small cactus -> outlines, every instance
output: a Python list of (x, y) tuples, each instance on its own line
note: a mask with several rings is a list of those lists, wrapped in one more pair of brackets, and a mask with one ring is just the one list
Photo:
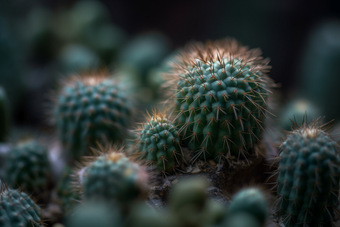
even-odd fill
[(110, 77), (104, 73), (89, 74), (78, 76), (73, 76), (65, 81), (65, 83), (58, 95), (53, 113), (58, 133), (62, 143), (67, 151), (67, 156), (73, 159), (79, 159), (81, 155), (89, 155), (90, 147), (96, 145), (96, 143), (119, 142), (123, 141), (124, 137), (128, 130), (127, 127), (131, 121), (132, 107), (132, 101), (131, 97), (121, 85), (118, 81)]
[(48, 180), (50, 172), (50, 167), (48, 159), (47, 148), (39, 142), (37, 140), (28, 138), (20, 140), (8, 153), (6, 157), (6, 161), (4, 167), (4, 180), (10, 187), (15, 188), (19, 187), (26, 192), (32, 193), (33, 191), (38, 192), (42, 190), (46, 190), (48, 185)]
[(213, 159), (219, 162), (224, 159), (230, 160), (230, 156), (245, 158), (247, 154), (258, 154), (253, 146), (259, 142), (263, 128), (263, 122), (265, 115), (269, 113), (267, 101), (272, 83), (265, 73), (269, 70), (268, 60), (262, 60), (260, 49), (249, 50), (234, 40), (225, 39), (214, 43), (201, 44), (197, 42), (182, 52), (177, 61), (173, 66), (171, 73), (167, 76), (168, 80), (168, 86), (176, 90), (175, 99), (175, 108), (176, 122), (180, 127), (179, 131), (183, 136), (190, 148), (196, 152), (193, 160), (199, 158), (204, 160)]
[(0, 226), (7, 227), (40, 227), (41, 222), (40, 215), (40, 209), (35, 203), (28, 195), (23, 192), (18, 192), (20, 191), (10, 189), (4, 184), (0, 182), (1, 186), (0, 187)]
[(97, 157), (93, 157), (93, 161), (86, 161), (75, 176), (78, 177), (78, 184), (83, 194), (84, 200), (95, 200), (93, 199), (109, 202), (111, 201), (118, 204), (123, 210), (130, 205), (130, 203), (146, 197), (148, 190), (148, 175), (141, 166), (133, 162), (122, 153), (122, 149), (119, 150), (115, 149), (104, 150), (102, 147), (101, 150), (103, 154)]
[(5, 90), (1, 87), (0, 88), (0, 130), (0, 143), (3, 142), (7, 141), (8, 135), (9, 135), (10, 125), (10, 116), (9, 105)]
[[(228, 208), (228, 217), (232, 217), (238, 214), (243, 213), (248, 214), (254, 217), (256, 220), (255, 222), (259, 224), (254, 226), (264, 226), (268, 216), (268, 212), (267, 201), (264, 195), (259, 189), (255, 188), (248, 188), (242, 190), (235, 195), (231, 203)], [(236, 217), (235, 220), (237, 220)]]
[(339, 201), (338, 197), (339, 195), (340, 171), (340, 159), (336, 141), (327, 131), (328, 124), (321, 125), (321, 120), (316, 120), (309, 124), (303, 123), (299, 128), (296, 123), (294, 130), (288, 133), (285, 140), (282, 144), (280, 153), (277, 160), (279, 163), (278, 171), (274, 174), (278, 174), (277, 183), (277, 188), (279, 213), (283, 224), (287, 227), (312, 226), (329, 225), (333, 222)]
[(137, 130), (140, 135), (139, 139), (137, 139), (137, 146), (138, 150), (135, 154), (139, 156), (144, 160), (150, 165), (154, 165), (158, 172), (167, 172), (171, 173), (174, 172), (176, 164), (182, 161), (182, 153), (180, 145), (180, 141), (178, 132), (176, 128), (172, 123), (171, 120), (166, 117), (165, 114), (154, 111), (152, 116), (149, 115), (146, 123), (141, 128)]

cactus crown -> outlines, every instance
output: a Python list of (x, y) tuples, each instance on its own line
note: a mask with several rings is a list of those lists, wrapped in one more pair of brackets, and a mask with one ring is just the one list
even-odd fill
[(272, 176), (278, 175), (277, 182), (277, 188), (279, 213), (282, 217), (283, 222), (287, 227), (296, 226), (318, 226), (322, 224), (329, 224), (333, 223), (339, 202), (338, 198), (339, 194), (340, 172), (338, 166), (340, 166), (340, 157), (336, 140), (329, 132), (331, 128), (331, 123), (323, 124), (320, 118), (309, 124), (306, 118), (301, 126), (294, 122), (293, 131), (287, 132), (286, 137), (280, 148), (281, 150), (276, 162), (279, 164), (278, 169)]
[(179, 165), (182, 160), (182, 152), (181, 150), (179, 134), (175, 126), (169, 118), (164, 113), (154, 110), (150, 116), (149, 112), (145, 123), (140, 126), (136, 131), (140, 136), (136, 141), (137, 145), (134, 149), (138, 150), (134, 152), (135, 155), (146, 162), (147, 165), (155, 166), (156, 170), (162, 173), (169, 172), (175, 172), (175, 166)]
[(192, 160), (199, 158), (204, 159), (215, 159), (219, 161), (223, 158), (227, 159), (231, 156), (244, 156), (249, 153), (256, 153), (254, 146), (260, 139), (264, 118), (269, 112), (267, 108), (267, 98), (270, 92), (270, 88), (273, 84), (265, 73), (269, 71), (268, 61), (260, 56), (261, 52), (258, 48), (250, 50), (234, 40), (227, 39), (216, 42), (209, 42), (205, 44), (195, 43), (182, 52), (172, 67), (172, 72), (167, 75), (167, 86), (175, 89), (175, 106), (174, 110), (176, 114), (175, 122), (180, 126), (179, 133), (183, 134), (189, 147), (198, 153)]

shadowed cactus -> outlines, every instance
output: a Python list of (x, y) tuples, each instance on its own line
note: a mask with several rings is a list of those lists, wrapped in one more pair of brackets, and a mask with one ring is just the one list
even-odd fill
[(234, 40), (225, 39), (214, 43), (210, 42), (205, 44), (195, 43), (183, 51), (173, 65), (172, 71), (168, 76), (168, 86), (175, 90), (175, 121), (180, 127), (179, 132), (185, 139), (189, 147), (197, 153), (192, 160), (199, 158), (204, 160), (209, 159), (220, 161), (224, 158), (228, 160), (232, 156), (245, 158), (249, 154), (257, 153), (253, 147), (260, 141), (264, 118), (269, 112), (267, 108), (267, 99), (272, 83), (265, 73), (269, 71), (268, 60), (264, 60), (259, 49), (249, 50)]
[(112, 78), (106, 73), (95, 73), (76, 76), (73, 76), (66, 80), (64, 84), (56, 98), (53, 114), (60, 139), (67, 152), (68, 156), (74, 159), (79, 159), (81, 155), (85, 155), (89, 153), (89, 148), (96, 145), (97, 142), (101, 144), (109, 142), (119, 142), (123, 141), (128, 130), (127, 128), (131, 121), (132, 109), (132, 100), (131, 96), (120, 83), (116, 79)]
[(9, 105), (6, 93), (4, 89), (0, 86), (0, 128), (0, 143), (6, 141), (8, 137), (10, 129), (10, 114)]
[(149, 165), (155, 166), (156, 170), (160, 172), (167, 172), (171, 173), (174, 172), (176, 164), (179, 164), (182, 160), (182, 153), (180, 145), (180, 140), (178, 132), (176, 128), (173, 124), (171, 120), (167, 118), (165, 114), (155, 111), (147, 117), (147, 123), (143, 124), (140, 129), (135, 130), (140, 134), (140, 138), (136, 140), (138, 150), (135, 154), (145, 161)]
[(282, 144), (280, 153), (277, 160), (279, 164), (278, 171), (273, 175), (278, 175), (277, 183), (278, 205), (281, 220), (286, 227), (314, 226), (329, 225), (333, 223), (336, 214), (339, 201), (340, 161), (338, 146), (332, 135), (328, 133), (329, 128), (329, 124), (321, 125), (321, 120), (316, 120), (309, 124), (304, 123), (299, 127), (295, 122), (295, 128), (286, 135), (286, 139)]

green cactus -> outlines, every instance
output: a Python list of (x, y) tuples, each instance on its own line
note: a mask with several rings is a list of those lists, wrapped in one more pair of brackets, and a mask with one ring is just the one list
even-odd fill
[(99, 74), (88, 74), (81, 76), (75, 76), (68, 79), (58, 95), (54, 111), (55, 122), (60, 139), (67, 152), (67, 156), (72, 159), (79, 159), (81, 155), (88, 155), (90, 146), (96, 146), (97, 143), (118, 142), (123, 141), (128, 130), (127, 128), (131, 120), (132, 108), (132, 98), (118, 81), (103, 73)]
[(26, 192), (32, 193), (33, 191), (38, 192), (47, 189), (48, 184), (48, 180), (50, 176), (50, 168), (47, 151), (46, 147), (34, 139), (25, 139), (18, 142), (8, 153), (6, 157), (6, 161), (4, 167), (4, 180), (10, 187), (15, 188), (19, 187)]
[[(255, 188), (248, 188), (242, 190), (235, 195), (231, 203), (228, 208), (228, 217), (230, 216), (231, 217), (236, 215), (240, 213), (244, 213), (248, 214), (252, 216), (256, 219), (256, 221), (260, 226), (264, 226), (267, 219), (268, 215), (267, 201), (264, 195), (259, 189)], [(238, 220), (236, 219), (231, 219), (234, 220)]]
[(218, 42), (203, 44), (197, 43), (183, 53), (179, 64), (173, 67), (168, 83), (172, 89), (176, 88), (175, 114), (177, 115), (176, 123), (181, 127), (179, 131), (187, 140), (189, 147), (197, 153), (192, 160), (199, 158), (204, 159), (214, 159), (220, 162), (223, 157), (227, 159), (231, 156), (244, 157), (248, 154), (254, 154), (258, 152), (252, 147), (260, 140), (264, 117), (268, 113), (266, 101), (272, 81), (264, 73), (269, 69), (268, 62), (261, 57), (259, 50), (249, 50), (233, 40), (226, 39)]
[(176, 164), (178, 164), (182, 159), (179, 136), (175, 126), (172, 123), (163, 113), (154, 112), (152, 116), (148, 116), (147, 123), (143, 125), (138, 131), (140, 135), (139, 139), (135, 140), (137, 141), (138, 150), (136, 154), (138, 155), (150, 165), (154, 165), (158, 172), (167, 172), (171, 173), (174, 172)]
[(264, 225), (260, 225), (259, 221), (252, 215), (248, 213), (237, 213), (229, 217), (228, 215), (228, 217), (225, 222), (220, 226), (235, 227), (260, 227)]
[(148, 176), (142, 167), (128, 159), (120, 150), (109, 150), (108, 152), (104, 151), (102, 156), (94, 157), (94, 161), (84, 163), (84, 167), (78, 171), (79, 179), (79, 185), (83, 193), (84, 201), (93, 199), (116, 203), (124, 210), (128, 209), (131, 202), (143, 199), (147, 196), (148, 188)]
[(67, 212), (73, 209), (73, 207), (79, 203), (77, 202), (81, 200), (79, 194), (74, 191), (71, 182), (72, 184), (72, 179), (71, 175), (73, 170), (69, 167), (67, 165), (64, 169), (61, 179), (60, 179), (56, 189), (57, 194), (59, 198), (64, 212)]
[(170, 193), (169, 198), (169, 211), (173, 216), (173, 218), (177, 219), (181, 226), (185, 227), (188, 226), (195, 227), (217, 225), (221, 223), (224, 217), (225, 213), (223, 206), (215, 201), (207, 199), (209, 198), (205, 191), (208, 187), (207, 181), (201, 178), (196, 177), (188, 179), (184, 179), (177, 184)]
[(5, 227), (40, 227), (41, 220), (40, 217), (40, 209), (30, 197), (26, 194), (24, 192), (20, 192), (16, 190), (8, 189), (7, 186), (1, 183), (0, 190), (0, 226)]
[(0, 131), (0, 143), (3, 142), (7, 141), (10, 129), (10, 116), (9, 105), (6, 93), (4, 89), (0, 86), (0, 126), (1, 124)]
[(122, 226), (121, 216), (119, 212), (116, 207), (103, 203), (90, 201), (80, 205), (79, 207), (75, 208), (73, 214), (67, 218), (67, 227), (93, 227), (98, 226), (103, 227)]
[(305, 123), (300, 127), (296, 128), (287, 135), (286, 140), (282, 143), (280, 153), (278, 158), (279, 164), (278, 171), (277, 188), (279, 212), (282, 222), (287, 227), (312, 226), (329, 225), (334, 221), (335, 211), (339, 203), (339, 193), (340, 171), (340, 159), (337, 147), (337, 142), (333, 140), (333, 137), (326, 132), (327, 124), (321, 126), (320, 119), (308, 125)]

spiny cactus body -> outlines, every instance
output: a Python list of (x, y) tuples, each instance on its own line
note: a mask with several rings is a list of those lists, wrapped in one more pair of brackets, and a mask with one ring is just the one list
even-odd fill
[(25, 139), (19, 142), (7, 153), (4, 169), (4, 180), (10, 187), (15, 188), (19, 187), (23, 190), (27, 192), (32, 193), (33, 191), (38, 192), (42, 190), (47, 189), (48, 184), (48, 180), (50, 172), (50, 167), (48, 159), (47, 148), (35, 139)]
[(148, 176), (142, 167), (128, 159), (120, 150), (110, 150), (104, 154), (94, 158), (94, 160), (84, 164), (84, 167), (79, 170), (77, 175), (79, 176), (79, 184), (83, 193), (84, 200), (89, 200), (94, 199), (111, 202), (112, 201), (119, 204), (123, 209), (128, 206), (131, 202), (144, 198), (148, 190)]
[(141, 129), (137, 130), (140, 134), (138, 141), (138, 150), (137, 154), (150, 165), (154, 165), (158, 171), (163, 172), (173, 172), (176, 165), (182, 160), (182, 156), (181, 152), (179, 135), (177, 130), (171, 121), (164, 114), (155, 112), (150, 116), (148, 117), (147, 122), (143, 125)]
[(5, 227), (40, 227), (40, 221), (41, 223), (40, 214), (40, 209), (35, 203), (28, 195), (23, 192), (20, 192), (16, 190), (8, 189), (6, 185), (5, 185), (0, 182), (1, 186), (0, 187), (0, 226)]
[[(242, 190), (235, 195), (231, 203), (228, 208), (228, 217), (232, 217), (238, 214), (242, 214), (243, 213), (248, 214), (252, 216), (257, 220), (254, 222), (259, 224), (253, 226), (264, 226), (265, 223), (268, 215), (267, 201), (264, 195), (259, 189), (255, 188), (248, 188)], [(236, 220), (238, 219), (234, 218), (231, 220)]]
[(9, 133), (10, 127), (10, 116), (9, 105), (7, 97), (5, 90), (1, 87), (0, 88), (0, 130), (0, 143), (6, 141)]
[(339, 203), (338, 194), (339, 196), (340, 168), (340, 158), (337, 148), (337, 144), (326, 130), (325, 125), (321, 126), (319, 120), (308, 125), (305, 123), (300, 127), (296, 128), (288, 134), (286, 139), (281, 146), (281, 151), (279, 155), (279, 163), (277, 185), (277, 193), (279, 197), (278, 204), (282, 222), (287, 227), (312, 226), (329, 225), (334, 221), (336, 207)]
[(76, 159), (85, 154), (88, 154), (89, 147), (96, 146), (96, 143), (118, 142), (123, 140), (130, 122), (130, 117), (132, 113), (132, 105), (131, 98), (120, 84), (115, 79), (111, 78), (106, 74), (89, 74), (81, 76), (75, 76), (68, 79), (58, 95), (54, 111), (54, 115), (59, 136), (68, 153), (69, 157)]
[(261, 57), (259, 49), (249, 50), (233, 40), (223, 40), (218, 42), (203, 44), (197, 43), (184, 52), (173, 67), (168, 84), (174, 89), (176, 87), (176, 99), (175, 112), (177, 116), (176, 122), (181, 126), (180, 132), (188, 141), (189, 147), (198, 153), (194, 158), (221, 160), (222, 157), (229, 158), (229, 156), (243, 157), (248, 153), (255, 153), (253, 147), (259, 141), (263, 127), (263, 120), (267, 110), (267, 98), (271, 82), (264, 73), (269, 69), (268, 62)]
[(221, 223), (225, 214), (223, 206), (215, 201), (208, 199), (208, 196), (205, 191), (209, 187), (205, 179), (199, 178), (193, 178), (189, 179), (182, 179), (173, 189), (170, 193), (169, 198), (169, 211), (173, 217), (178, 220), (180, 226), (202, 227), (205, 226), (217, 225)]

